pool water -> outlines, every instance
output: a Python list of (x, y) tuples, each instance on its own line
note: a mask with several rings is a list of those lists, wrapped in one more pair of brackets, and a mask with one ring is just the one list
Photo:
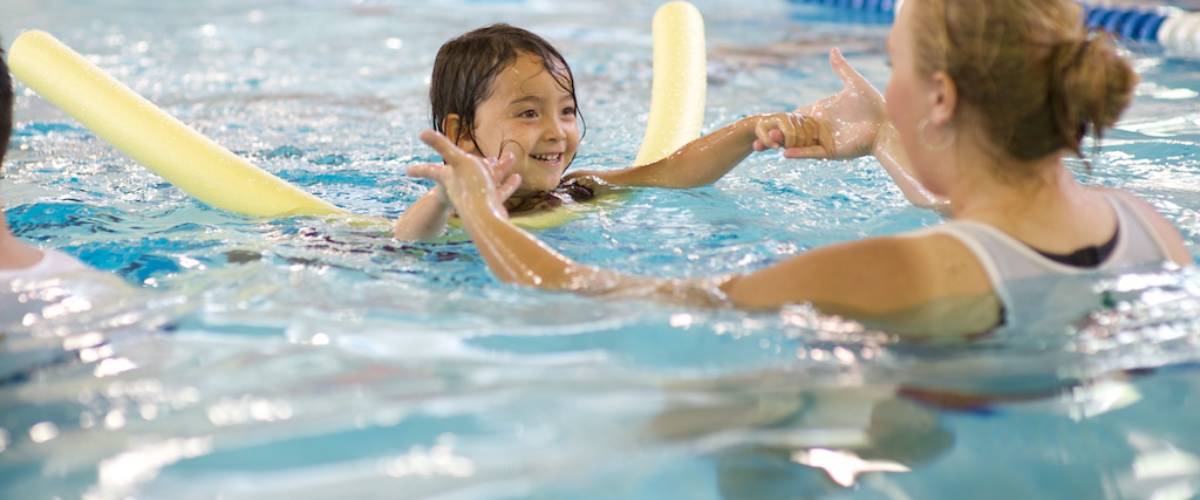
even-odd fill
[[(496, 282), (469, 242), (403, 244), (390, 239), (387, 226), (356, 226), (310, 218), (254, 220), (207, 208), (113, 150), (19, 84), (16, 121), (0, 197), (17, 236), (73, 255), (118, 277), (49, 284), (35, 295), (53, 308), (0, 318), (0, 498), (960, 498), (1190, 498), (1200, 494), (1200, 278), (1195, 271), (1150, 272), (1096, 285), (1113, 293), (1119, 304), (1053, 330), (1013, 329), (973, 343), (910, 343), (798, 305), (772, 314), (701, 310), (634, 301), (605, 301), (523, 289)], [(551, 38), (573, 65), (588, 132), (575, 167), (612, 168), (632, 162), (647, 113), (651, 68), (649, 25), (654, 2), (434, 1), (175, 2), (7, 0), (0, 30), (6, 44), (23, 28), (45, 29), (166, 110), (264, 168), (353, 212), (394, 217), (429, 187), (402, 174), (406, 165), (435, 158), (415, 137), (428, 123), (427, 78), (437, 47), (448, 38), (483, 24), (506, 20)], [(757, 269), (820, 245), (929, 227), (938, 216), (910, 207), (874, 161), (797, 162), (762, 153), (713, 186), (685, 191), (635, 189), (624, 203), (600, 205), (567, 226), (539, 233), (553, 247), (583, 262), (647, 275), (688, 277)], [(885, 24), (813, 6), (701, 1), (710, 45), (707, 131), (747, 114), (792, 108), (840, 89), (824, 55), (834, 43), (878, 86), (888, 78), (882, 51)], [(1089, 168), (1074, 160), (1070, 167), (1089, 184), (1124, 187), (1149, 200), (1181, 229), (1193, 254), (1200, 258), (1200, 61), (1146, 47), (1128, 47), (1142, 79), (1135, 104)], [(82, 290), (83, 301), (62, 301), (61, 289)]]

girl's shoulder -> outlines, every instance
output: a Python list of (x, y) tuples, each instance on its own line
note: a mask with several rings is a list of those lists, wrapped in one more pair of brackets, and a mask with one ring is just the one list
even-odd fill
[(616, 186), (594, 175), (565, 176), (554, 192), (561, 197), (569, 198), (569, 201), (580, 202), (586, 202), (617, 190)]

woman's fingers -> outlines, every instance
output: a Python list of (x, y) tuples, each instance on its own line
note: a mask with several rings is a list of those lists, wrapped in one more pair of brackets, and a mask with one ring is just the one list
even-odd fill
[(786, 147), (787, 135), (781, 130), (777, 128), (770, 131), (769, 134), (770, 139), (775, 143), (776, 147)]
[(851, 66), (841, 53), (840, 49), (835, 48), (831, 50), (830, 60), (832, 67), (843, 81), (846, 89), (851, 89), (863, 93), (876, 99), (881, 99), (879, 92), (875, 88), (865, 77)]
[(832, 156), (832, 147), (828, 151), (824, 145), (818, 145), (795, 148), (791, 148), (783, 150), (783, 157), (791, 159), (825, 159)]
[(865, 82), (865, 79), (857, 71), (853, 69), (838, 48), (833, 48), (830, 53), (830, 62), (832, 67), (847, 87), (856, 86), (860, 82)]

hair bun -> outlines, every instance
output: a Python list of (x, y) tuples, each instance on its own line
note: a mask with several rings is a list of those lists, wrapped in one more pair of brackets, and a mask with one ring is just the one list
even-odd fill
[(1077, 154), (1081, 153), (1080, 143), (1089, 130), (1099, 135), (1106, 129), (1114, 126), (1131, 101), (1133, 91), (1138, 79), (1128, 62), (1119, 55), (1109, 35), (1103, 34), (1060, 43), (1054, 49), (1049, 60), (1051, 66), (1050, 101), (1058, 131), (1067, 146)]

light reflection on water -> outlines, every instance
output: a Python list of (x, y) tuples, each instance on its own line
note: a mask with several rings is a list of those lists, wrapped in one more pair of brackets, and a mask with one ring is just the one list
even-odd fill
[[(776, 314), (750, 314), (576, 298), (498, 285), (468, 243), (400, 244), (387, 237), (387, 228), (309, 219), (253, 221), (203, 207), (97, 141), (48, 105), (23, 92), (3, 193), (9, 219), (19, 236), (72, 254), (123, 279), (124, 286), (100, 275), (34, 285), (25, 295), (38, 305), (30, 321), (4, 319), (0, 375), (0, 496), (173, 497), (463, 497), (680, 498), (953, 497), (986, 483), (995, 496), (1143, 497), (1194, 493), (1199, 487), (1195, 364), (1200, 350), (1200, 279), (1194, 272), (1136, 275), (1101, 284), (1120, 300), (1058, 332), (1012, 332), (968, 343), (898, 343), (893, 336), (798, 306)], [(358, 213), (394, 216), (426, 190), (401, 174), (405, 165), (432, 158), (414, 139), (426, 124), (425, 79), (438, 43), (452, 35), (491, 20), (518, 22), (555, 39), (575, 66), (589, 129), (579, 165), (612, 166), (631, 161), (649, 93), (649, 3), (571, 4), (556, 10), (537, 2), (485, 2), (424, 9), (385, 2), (244, 6), (239, 3), (37, 6), (16, 2), (0, 26), (6, 40), (20, 27), (47, 27), (115, 75), (214, 139), (287, 179)], [(761, 155), (710, 188), (682, 192), (642, 190), (620, 205), (598, 207), (570, 226), (541, 233), (554, 246), (588, 263), (662, 276), (696, 276), (756, 268), (818, 245), (930, 226), (937, 217), (910, 208), (874, 162), (788, 162)], [(742, 115), (810, 101), (839, 88), (822, 55), (832, 37), (876, 83), (886, 79), (878, 25), (812, 24), (796, 29), (810, 10), (771, 5), (766, 13), (700, 1), (710, 23), (709, 129)], [(1195, 105), (1196, 62), (1134, 52), (1145, 81), (1125, 122), (1109, 135), (1095, 168), (1071, 164), (1089, 183), (1132, 188), (1180, 226), (1195, 255), (1200, 256), (1200, 199), (1195, 192), (1199, 124), (1181, 109)], [(1015, 479), (995, 484), (1000, 461)]]

